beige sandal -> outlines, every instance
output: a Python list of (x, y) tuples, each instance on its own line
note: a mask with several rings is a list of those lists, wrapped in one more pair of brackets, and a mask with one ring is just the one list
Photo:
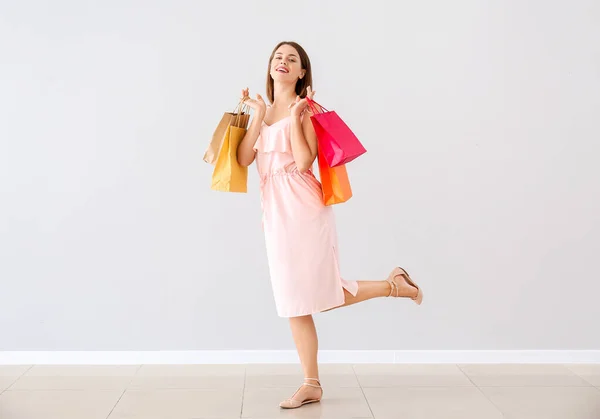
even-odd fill
[(423, 297), (423, 293), (420, 287), (415, 284), (411, 279), (407, 271), (400, 267), (396, 267), (391, 273), (386, 281), (390, 284), (390, 294), (387, 296), (390, 297), (394, 294), (395, 297), (399, 297), (399, 287), (395, 280), (397, 276), (403, 276), (407, 283), (417, 289), (417, 293), (416, 297), (411, 298), (416, 304), (421, 305)]
[[(294, 394), (291, 398), (281, 402), (279, 406), (284, 409), (293, 409), (298, 408), (304, 405), (312, 403), (320, 402), (321, 399), (309, 399), (302, 401), (292, 398), (297, 394), (301, 387)], [(304, 382), (301, 386), (308, 386), (322, 389), (321, 390), (321, 398), (323, 394), (322, 388), (318, 379), (310, 378), (304, 378), (307, 380), (315, 381), (319, 384), (317, 385)]]

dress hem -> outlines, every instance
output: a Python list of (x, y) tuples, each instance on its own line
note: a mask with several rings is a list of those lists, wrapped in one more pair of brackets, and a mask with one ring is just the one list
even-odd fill
[[(324, 312), (328, 310), (342, 306), (345, 302), (345, 298), (343, 292), (342, 295), (343, 297), (341, 302), (324, 308), (317, 309), (311, 310), (297, 314), (282, 314), (279, 312), (277, 313), (279, 317), (284, 318), (288, 318), (299, 317), (317, 314)], [(347, 281), (343, 280), (343, 282), (352, 282), (356, 284), (355, 290), (354, 292), (345, 286), (342, 285), (342, 289), (348, 291), (351, 295), (356, 296), (358, 289), (358, 285), (357, 281)]]

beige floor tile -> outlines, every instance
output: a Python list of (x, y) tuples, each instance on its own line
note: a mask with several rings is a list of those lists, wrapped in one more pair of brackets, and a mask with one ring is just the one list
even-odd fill
[(6, 377), (0, 376), (0, 393), (7, 389), (16, 381), (18, 377)]
[(562, 365), (550, 364), (552, 365), (532, 364), (490, 364), (484, 365), (470, 364), (460, 366), (464, 373), (478, 386), (484, 387), (489, 386), (509, 387), (512, 386), (589, 386), (590, 384)]
[(139, 366), (65, 366), (39, 365), (32, 368), (19, 378), (10, 390), (125, 390), (132, 380)]
[[(247, 375), (289, 375), (302, 374), (302, 368), (300, 364), (250, 364), (246, 366), (246, 371)], [(354, 373), (353, 366), (349, 364), (322, 364), (318, 366), (320, 374), (332, 374), (353, 375)]]
[[(245, 384), (246, 388), (281, 388), (283, 387), (296, 388), (302, 384), (304, 376), (300, 366), (293, 364), (265, 364), (261, 365), (247, 365)], [(351, 365), (339, 364), (324, 364), (319, 367), (319, 372), (321, 383), (325, 388), (336, 387), (341, 387), (358, 388), (359, 384), (357, 380)]]
[(241, 365), (153, 365), (144, 365), (138, 372), (129, 386), (130, 389), (243, 389), (245, 377), (245, 367)]
[(31, 368), (31, 365), (0, 365), (0, 377), (18, 377), (25, 373), (25, 372)]
[(11, 387), (17, 380), (21, 376), (28, 370), (32, 367), (29, 365), (0, 365), (0, 393), (1, 393)]
[(593, 387), (486, 387), (481, 389), (488, 397), (504, 414), (507, 419), (600, 419), (600, 390)]
[(100, 377), (88, 376), (90, 377), (78, 376), (73, 377), (65, 376), (22, 376), (9, 388), (12, 390), (121, 390), (125, 390), (134, 377)]
[(210, 364), (206, 365), (195, 365), (143, 365), (137, 372), (136, 376), (141, 377), (163, 377), (167, 376), (188, 377), (208, 376), (229, 377), (231, 376), (236, 377), (245, 375), (246, 367), (243, 365), (214, 365)]
[(296, 374), (302, 375), (302, 369), (300, 364), (250, 364), (246, 366), (246, 375), (298, 375)]
[(146, 390), (153, 389), (237, 389), (242, 390), (244, 387), (244, 376), (226, 376), (222, 377), (218, 376), (165, 376), (163, 377), (158, 376), (154, 377), (135, 377), (128, 387), (130, 389), (142, 389)]
[(424, 386), (473, 386), (473, 384), (456, 365), (446, 364), (435, 365), (403, 364), (361, 364), (354, 367), (359, 383), (363, 388), (376, 387), (403, 387), (407, 386), (411, 387)]
[(396, 419), (400, 418), (425, 419), (503, 419), (502, 413), (475, 387), (405, 387), (403, 388), (365, 388), (364, 391), (375, 418), (380, 419)]
[(570, 364), (565, 366), (579, 376), (594, 386), (600, 387), (600, 364)]
[(174, 419), (207, 418), (230, 418), (239, 417), (241, 411), (242, 395), (242, 390), (211, 390), (189, 389), (170, 389), (168, 390), (155, 390), (149, 391), (127, 390), (114, 410), (109, 419)]
[(125, 365), (121, 366), (103, 365), (35, 365), (25, 373), (25, 376), (47, 377), (49, 376), (53, 377), (57, 376), (72, 377), (133, 377), (140, 368), (140, 365)]
[(287, 388), (270, 388), (250, 389), (246, 388), (244, 396), (242, 418), (263, 419), (282, 418), (286, 417), (314, 419), (372, 418), (370, 410), (361, 389), (357, 388), (333, 388), (325, 389), (324, 397), (321, 402), (304, 406), (300, 409), (288, 410), (279, 408), (279, 403), (293, 395), (294, 390)]
[[(247, 388), (297, 388), (304, 382), (302, 373), (297, 375), (266, 375), (262, 376), (258, 375), (249, 375), (246, 377), (245, 386)], [(335, 388), (339, 387), (346, 388), (358, 388), (359, 384), (356, 377), (353, 375), (336, 375), (326, 374), (322, 373), (320, 378), (321, 384), (324, 388)]]
[(0, 418), (13, 419), (105, 419), (121, 395), (122, 391), (20, 391), (9, 390), (0, 395)]

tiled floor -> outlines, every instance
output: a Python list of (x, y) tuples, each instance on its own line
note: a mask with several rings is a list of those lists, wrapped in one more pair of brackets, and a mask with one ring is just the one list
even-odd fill
[(242, 418), (263, 419), (284, 417), (338, 419), (354, 418), (461, 419), (600, 419), (600, 365), (348, 365), (326, 364), (321, 366), (321, 376), (325, 394), (321, 403), (290, 411), (279, 410), (278, 403), (292, 394), (303, 378), (298, 365), (182, 365), (160, 366), (154, 365), (132, 366), (0, 366), (0, 419), (160, 419)]

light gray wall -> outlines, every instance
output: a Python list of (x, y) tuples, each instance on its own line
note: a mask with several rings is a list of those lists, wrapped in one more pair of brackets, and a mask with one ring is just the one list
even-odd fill
[(355, 198), (337, 208), (343, 275), (353, 279), (383, 279), (396, 263), (405, 266), (427, 293), (421, 308), (407, 301), (381, 300), (317, 316), (322, 349), (600, 349), (599, 319), (600, 189), (600, 7), (597, 1), (346, 1), (213, 1), (125, 1), (81, 2), (76, 0), (3, 2), (0, 6), (0, 350), (292, 349), (287, 322), (275, 316), (260, 221), (258, 178), (252, 167), (248, 195), (219, 193), (209, 190), (211, 167), (200, 160), (221, 113), (234, 108), (242, 87), (263, 93), (268, 56), (278, 40), (297, 40), (306, 47), (314, 63), (316, 99), (343, 116), (370, 152), (349, 166)]

